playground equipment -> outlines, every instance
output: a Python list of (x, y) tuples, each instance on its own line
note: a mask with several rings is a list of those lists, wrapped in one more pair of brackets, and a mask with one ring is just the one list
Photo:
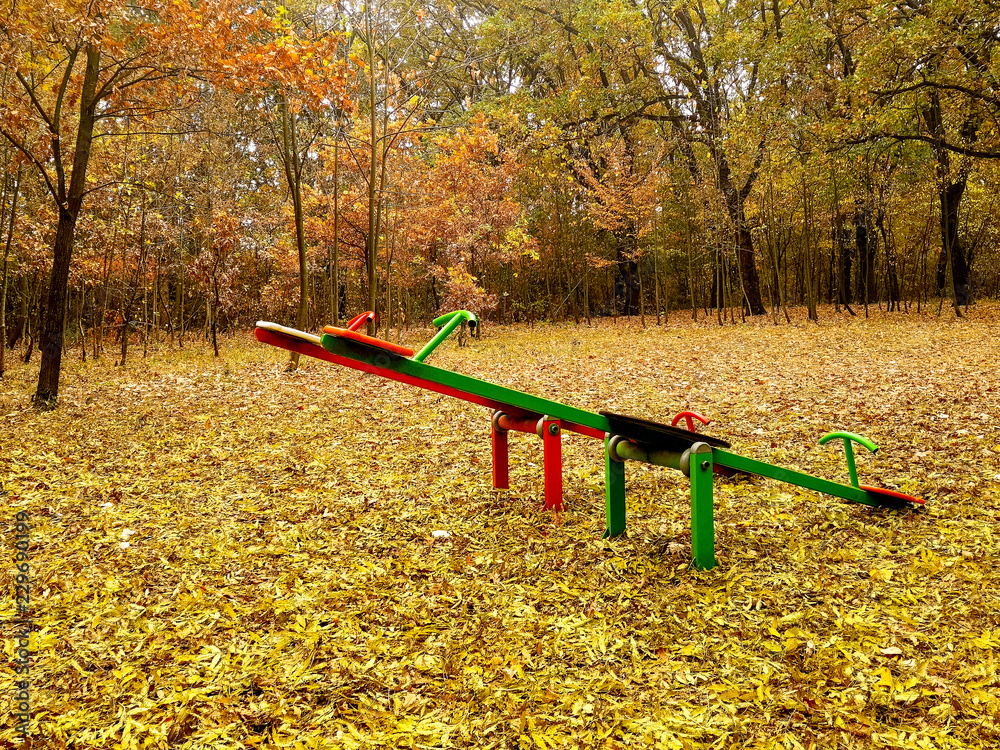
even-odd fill
[[(728, 442), (693, 431), (695, 419), (707, 425), (710, 421), (693, 412), (680, 412), (670, 426), (607, 412), (591, 412), (423, 363), (426, 358), (463, 322), (474, 328), (479, 320), (469, 312), (457, 311), (433, 320), (439, 331), (419, 352), (359, 333), (358, 329), (375, 317), (370, 311), (353, 318), (345, 328), (325, 327), (322, 337), (267, 322), (258, 322), (255, 335), (261, 342), (484, 406), (493, 410), (492, 427), (493, 484), (497, 488), (509, 488), (508, 432), (536, 433), (542, 440), (545, 508), (563, 509), (561, 437), (564, 430), (605, 441), (606, 538), (618, 536), (626, 529), (625, 461), (637, 461), (678, 470), (690, 478), (692, 553), (694, 567), (707, 570), (715, 566), (713, 475), (751, 474), (770, 478), (868, 506), (899, 508), (923, 504), (924, 500), (887, 489), (859, 485), (852, 443), (874, 452), (879, 447), (863, 436), (848, 432), (832, 432), (820, 438), (820, 444), (842, 439), (851, 482), (849, 486), (732, 453)], [(675, 426), (683, 419), (688, 429)]]

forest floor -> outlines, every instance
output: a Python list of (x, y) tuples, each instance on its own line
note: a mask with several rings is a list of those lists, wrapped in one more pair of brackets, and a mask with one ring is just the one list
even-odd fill
[[(491, 328), (462, 348), (449, 341), (429, 362), (576, 406), (666, 421), (685, 408), (716, 419), (709, 429), (744, 455), (846, 482), (844, 452), (817, 439), (834, 428), (859, 432), (881, 444), (877, 455), (858, 450), (860, 481), (926, 497), (921, 511), (888, 511), (855, 505), (767, 480), (716, 480), (716, 569), (691, 570), (689, 482), (678, 472), (630, 463), (627, 468), (628, 534), (604, 541), (603, 445), (570, 433), (563, 439), (566, 513), (543, 510), (540, 440), (511, 434), (511, 491), (492, 489), (489, 410), (307, 358), (295, 374), (284, 374), (285, 352), (256, 343), (249, 333), (226, 340), (218, 360), (208, 347), (156, 351), (121, 368), (67, 354), (59, 410), (40, 414), (29, 406), (38, 364), (15, 364), (0, 385), (0, 478), (5, 511), (0, 611), (7, 669), (0, 669), (0, 748), (21, 747), (15, 716), (15, 512), (29, 514), (32, 618), (30, 688), (32, 748), (639, 748), (995, 748), (1000, 746), (1000, 353), (1000, 306), (975, 307), (967, 317), (873, 313), (869, 320), (821, 310), (821, 323), (717, 325), (674, 314), (665, 328), (629, 321)], [(419, 346), (429, 334), (416, 330), (402, 341)]]

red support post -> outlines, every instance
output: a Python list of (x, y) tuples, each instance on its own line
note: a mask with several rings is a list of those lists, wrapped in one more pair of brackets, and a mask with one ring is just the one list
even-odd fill
[(542, 420), (544, 478), (545, 488), (545, 509), (563, 510), (561, 435), (561, 421), (544, 416)]
[(493, 414), (492, 425), (493, 484), (495, 489), (509, 489), (509, 458), (507, 430), (501, 427), (499, 423), (502, 413), (498, 411)]

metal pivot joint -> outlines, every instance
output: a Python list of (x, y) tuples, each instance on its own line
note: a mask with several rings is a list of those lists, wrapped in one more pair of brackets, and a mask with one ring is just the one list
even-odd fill
[(691, 479), (691, 527), (693, 563), (697, 569), (712, 569), (716, 564), (714, 553), (714, 512), (713, 489), (714, 467), (713, 449), (708, 443), (696, 442), (682, 453), (666, 450), (651, 450), (621, 436), (608, 433), (605, 437), (606, 505), (606, 537), (615, 537), (624, 533), (626, 525), (626, 513), (624, 476), (626, 459), (661, 466), (679, 469)]

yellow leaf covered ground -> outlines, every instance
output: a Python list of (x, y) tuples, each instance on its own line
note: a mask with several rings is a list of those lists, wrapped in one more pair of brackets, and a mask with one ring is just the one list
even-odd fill
[[(462, 350), (446, 343), (431, 362), (578, 406), (665, 420), (690, 407), (718, 420), (711, 428), (745, 455), (846, 481), (842, 452), (816, 442), (829, 429), (853, 429), (880, 443), (881, 453), (858, 456), (860, 479), (929, 498), (923, 513), (872, 510), (765, 480), (717, 481), (717, 569), (690, 571), (688, 484), (678, 472), (628, 464), (629, 534), (603, 542), (603, 460), (601, 443), (569, 434), (564, 438), (566, 513), (556, 516), (541, 509), (541, 445), (533, 436), (511, 434), (511, 491), (491, 489), (488, 410), (309, 359), (295, 375), (283, 374), (284, 353), (242, 337), (228, 342), (219, 361), (202, 351), (162, 352), (120, 370), (104, 362), (66, 365), (60, 410), (39, 414), (26, 406), (37, 369), (17, 364), (0, 386), (0, 465), (9, 552), (0, 571), (0, 618), (14, 618), (13, 515), (22, 508), (30, 514), (33, 615), (31, 683), (33, 748), (367, 748), (371, 747), (982, 748), (1000, 747), (1000, 578), (995, 517), (1000, 513), (1000, 384), (996, 306), (981, 306), (962, 321), (910, 314), (848, 320), (825, 310), (821, 324), (714, 326), (675, 316), (667, 328), (610, 325), (491, 329)], [(1, 710), (0, 748), (20, 743), (14, 717)], [(16, 690), (10, 669), (0, 671), (0, 708), (11, 706)], [(4, 631), (5, 662), (15, 663), (15, 641)], [(403, 343), (420, 344), (428, 334), (416, 332)]]

